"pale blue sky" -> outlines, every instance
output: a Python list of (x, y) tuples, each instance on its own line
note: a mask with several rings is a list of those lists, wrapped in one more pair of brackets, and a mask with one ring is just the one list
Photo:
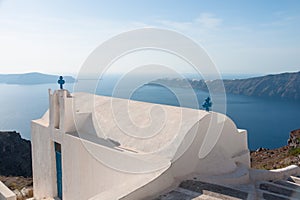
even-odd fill
[(205, 48), (222, 73), (241, 73), (252, 74), (277, 73), (285, 71), (300, 71), (300, 1), (283, 0), (221, 1), (214, 0), (208, 1), (141, 0), (98, 1), (54, 0), (49, 1), (43, 0), (0, 0), (0, 73), (20, 73), (34, 71), (49, 73), (63, 73), (76, 74), (84, 61), (93, 49), (112, 36), (128, 30), (146, 27), (154, 27), (165, 28), (177, 31), (193, 39)]

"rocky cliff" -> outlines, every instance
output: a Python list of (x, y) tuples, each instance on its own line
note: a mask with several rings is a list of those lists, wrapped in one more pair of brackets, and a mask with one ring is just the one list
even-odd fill
[(0, 130), (0, 175), (5, 176), (21, 176), (28, 177), (32, 176), (31, 155), (31, 145), (30, 141), (21, 138), (20, 134), (14, 131), (6, 132), (1, 132)]
[(199, 89), (204, 91), (208, 91), (207, 85), (209, 85), (210, 89), (215, 92), (221, 91), (220, 82), (223, 82), (226, 92), (226, 93), (242, 95), (250, 96), (267, 97), (294, 100), (300, 100), (300, 72), (293, 73), (285, 73), (273, 75), (269, 75), (258, 77), (245, 79), (225, 80), (214, 80), (210, 81), (196, 80), (167, 79), (161, 79), (151, 82), (150, 84), (162, 85), (174, 87), (181, 87), (183, 88), (193, 86), (191, 87), (195, 89)]
[(287, 145), (276, 149), (270, 149), (260, 148), (255, 151), (251, 152), (251, 164), (253, 168), (264, 169), (276, 169), (285, 167), (293, 164), (298, 165), (300, 166), (300, 129), (298, 129), (290, 132), (290, 136), (288, 140)]
[(300, 72), (295, 73), (285, 73), (274, 75), (270, 75), (259, 77), (246, 79), (234, 80), (225, 80), (224, 85), (226, 89), (226, 92), (234, 94), (240, 94), (250, 96), (272, 97), (276, 97), (284, 99), (300, 100)]

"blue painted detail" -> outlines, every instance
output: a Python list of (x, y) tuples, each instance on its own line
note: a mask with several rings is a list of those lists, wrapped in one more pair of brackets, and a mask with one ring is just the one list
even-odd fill
[(206, 111), (209, 111), (210, 109), (211, 106), (212, 108), (212, 103), (210, 99), (210, 97), (207, 97), (202, 105), (203, 109), (204, 107)]
[(63, 80), (63, 76), (60, 76), (58, 81), (57, 81), (60, 86), (60, 89), (63, 89), (63, 85), (65, 84), (65, 80)]
[(62, 167), (61, 156), (61, 152), (57, 151), (55, 151), (56, 157), (56, 164), (57, 180), (57, 188), (58, 196), (61, 200), (62, 198)]

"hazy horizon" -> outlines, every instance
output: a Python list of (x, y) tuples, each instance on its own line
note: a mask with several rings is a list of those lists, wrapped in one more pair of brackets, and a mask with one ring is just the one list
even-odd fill
[[(5, 73), (1, 73), (0, 71), (0, 75), (13, 75), (24, 74), (37, 73), (51, 75), (56, 75), (71, 76), (76, 77), (77, 75), (77, 73), (54, 73), (56, 72), (51, 73), (51, 72), (49, 73), (45, 71), (26, 71), (24, 72), (19, 72)], [(233, 73), (219, 73), (222, 75), (239, 75), (244, 76), (242, 75), (249, 76), (259, 76), (270, 75), (274, 75), (284, 73), (295, 73), (300, 72), (300, 70), (296, 71), (282, 71), (274, 73), (237, 73), (239, 72)], [(122, 72), (118, 73), (119, 72), (112, 72), (114, 73), (109, 73), (109, 75), (120, 75), (124, 74)], [(193, 75), (197, 73), (182, 73), (187, 75), (189, 74)], [(139, 73), (141, 74), (148, 74), (146, 73)], [(138, 73), (137, 73), (138, 76), (140, 74)]]

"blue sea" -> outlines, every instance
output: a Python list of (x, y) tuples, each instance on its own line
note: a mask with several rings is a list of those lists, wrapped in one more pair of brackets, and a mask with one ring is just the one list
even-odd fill
[[(252, 97), (237, 95), (233, 95), (227, 94), (227, 109), (226, 114), (236, 122), (238, 128), (247, 129), (248, 133), (248, 138), (249, 148), (254, 150), (260, 147), (271, 148), (275, 148), (286, 145), (290, 130), (292, 130), (300, 128), (300, 102), (265, 98)], [(30, 121), (39, 118), (45, 113), (48, 108), (48, 88), (57, 89), (59, 85), (55, 84), (27, 85), (14, 85), (0, 84), (0, 92), (1, 96), (0, 101), (0, 130), (15, 130), (20, 132), (23, 138), (30, 139)], [(135, 90), (132, 94), (130, 98), (136, 100), (178, 106), (179, 104), (176, 95), (170, 90), (162, 86), (148, 85), (144, 85)], [(113, 87), (114, 81), (103, 81), (103, 84), (96, 91), (97, 94), (111, 96)], [(199, 90), (195, 90), (200, 105), (209, 94)], [(177, 89), (177, 91), (188, 98), (189, 93), (184, 89)], [(66, 84), (66, 89), (73, 91), (73, 84)]]

